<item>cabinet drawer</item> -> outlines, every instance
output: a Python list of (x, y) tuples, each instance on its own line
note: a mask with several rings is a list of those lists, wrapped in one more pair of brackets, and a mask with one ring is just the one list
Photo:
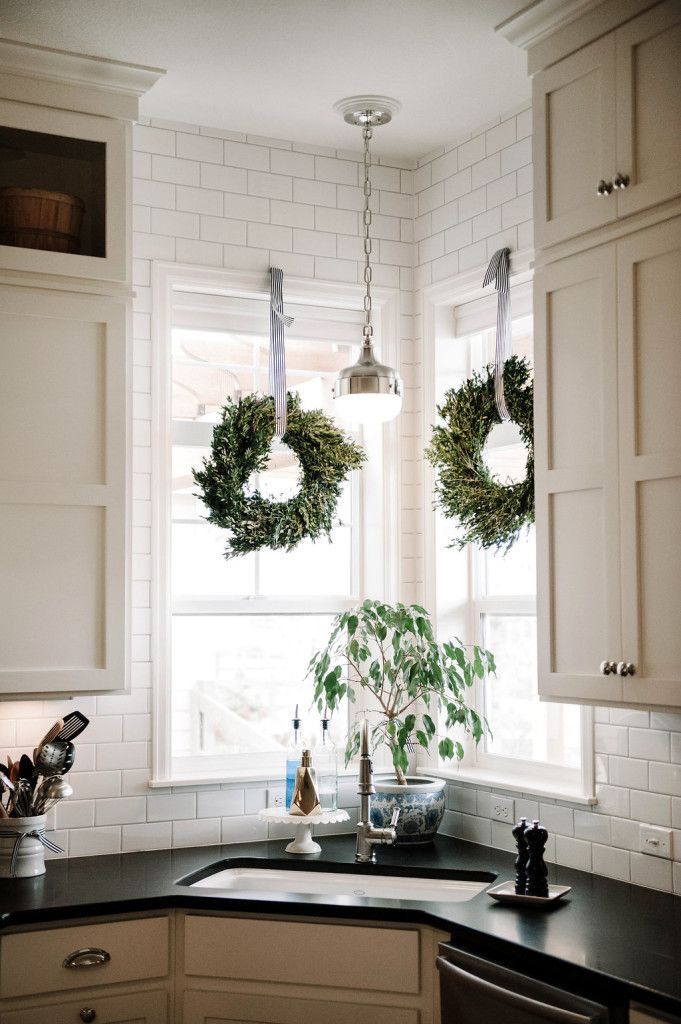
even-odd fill
[(95, 1010), (95, 1024), (168, 1024), (168, 994), (164, 991), (153, 991), (121, 996), (83, 997), (77, 1000), (61, 1001), (4, 1013), (0, 1013), (0, 1024), (35, 1024), (40, 1021), (44, 1024), (78, 1024), (82, 1020), (81, 1011), (85, 1009)]
[(420, 988), (419, 971), (419, 932), (414, 930), (256, 920), (187, 915), (185, 922), (185, 970), (187, 975), (244, 979), (403, 993), (418, 993)]
[(419, 1024), (420, 1014), (418, 1010), (409, 1008), (351, 1003), (344, 1003), (274, 996), (192, 991), (186, 991), (183, 1024), (271, 1024), (299, 1024), (304, 1021), (328, 1024)]
[[(167, 975), (169, 955), (168, 919), (164, 917), (98, 924), (84, 924), (71, 927), (6, 935), (0, 941), (0, 995), (5, 998), (48, 992), (70, 991), (107, 984), (160, 977)], [(110, 958), (103, 964), (65, 969), (64, 962), (71, 953), (92, 947), (106, 951)]]

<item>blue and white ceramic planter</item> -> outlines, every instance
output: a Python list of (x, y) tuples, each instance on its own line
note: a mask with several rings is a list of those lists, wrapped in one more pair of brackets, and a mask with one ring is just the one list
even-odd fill
[(427, 777), (408, 777), (406, 786), (398, 785), (392, 776), (374, 778), (376, 793), (372, 798), (371, 811), (372, 824), (377, 827), (385, 827), (389, 826), (394, 807), (399, 806), (401, 812), (397, 824), (397, 843), (401, 845), (414, 844), (425, 844), (433, 841), (443, 818), (445, 807), (445, 780)]

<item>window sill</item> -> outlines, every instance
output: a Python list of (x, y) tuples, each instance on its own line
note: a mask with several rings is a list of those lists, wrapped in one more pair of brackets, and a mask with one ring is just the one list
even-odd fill
[(436, 776), (452, 781), (478, 785), (483, 787), (514, 792), (588, 806), (597, 804), (597, 797), (571, 790), (564, 786), (537, 785), (528, 778), (506, 776), (502, 778), (493, 772), (468, 767), (452, 768), (436, 768), (421, 767), (417, 769), (417, 774)]
[[(195, 787), (225, 785), (235, 785), (241, 783), (266, 783), (274, 781), (280, 778), (282, 787), (284, 783), (283, 775), (275, 769), (261, 771), (253, 770), (224, 771), (212, 773), (197, 774), (196, 776), (180, 776), (163, 779), (159, 778), (151, 778), (148, 783), (149, 789), (164, 789), (186, 787)], [(356, 777), (357, 772), (356, 768), (338, 770), (338, 780)]]

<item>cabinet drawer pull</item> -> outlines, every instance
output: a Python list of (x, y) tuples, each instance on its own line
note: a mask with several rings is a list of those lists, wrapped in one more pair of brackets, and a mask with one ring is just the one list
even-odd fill
[(603, 178), (598, 183), (596, 191), (598, 196), (606, 196), (611, 194), (614, 186), (612, 182), (606, 182)]
[(617, 667), (615, 662), (611, 662), (606, 660), (600, 663), (600, 673), (606, 676), (610, 674), (615, 674), (617, 671)]
[(621, 677), (634, 676), (636, 671), (636, 666), (632, 663), (626, 663), (622, 661), (617, 664), (617, 672)]
[(96, 1018), (96, 1011), (91, 1008), (82, 1008), (79, 1015), (81, 1020), (86, 1024), (91, 1024)]
[(68, 969), (78, 969), (102, 966), (111, 960), (111, 956), (106, 950), (96, 947), (87, 947), (75, 951), (69, 954), (64, 960), (62, 966)]
[(613, 187), (616, 189), (626, 189), (630, 183), (630, 179), (628, 175), (624, 175), (619, 172), (617, 172), (613, 182)]

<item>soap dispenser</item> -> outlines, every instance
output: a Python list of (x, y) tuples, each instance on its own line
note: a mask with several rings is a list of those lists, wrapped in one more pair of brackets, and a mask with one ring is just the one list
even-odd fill
[(299, 707), (297, 703), (292, 721), (292, 729), (287, 746), (286, 753), (285, 792), (285, 807), (290, 807), (293, 797), (297, 770), (301, 762), (303, 749), (301, 739), (301, 720), (299, 716)]
[(315, 757), (317, 772), (318, 789), (321, 806), (325, 810), (336, 810), (338, 797), (338, 758), (337, 749), (330, 734), (330, 719), (328, 715), (328, 708), (325, 708), (323, 716), (320, 721), (321, 729), (320, 741), (315, 749)]
[(289, 810), (289, 814), (304, 816), (317, 813), (321, 810), (316, 780), (316, 773), (312, 765), (311, 750), (305, 749), (302, 754), (301, 765), (297, 768), (294, 793)]

